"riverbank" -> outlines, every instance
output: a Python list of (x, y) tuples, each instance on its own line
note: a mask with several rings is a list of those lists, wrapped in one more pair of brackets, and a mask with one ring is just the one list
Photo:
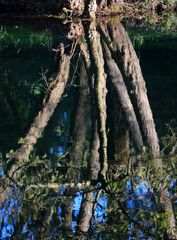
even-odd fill
[(0, 14), (3, 15), (40, 15), (48, 15), (58, 17), (63, 19), (76, 17), (89, 18), (110, 16), (121, 15), (130, 17), (134, 17), (147, 15), (152, 16), (156, 14), (160, 15), (161, 13), (177, 12), (177, 0), (157, 0), (141, 1), (137, 1), (129, 0), (131, 1), (115, 0), (109, 0), (111, 1), (103, 0), (86, 0), (88, 1), (80, 0), (68, 0), (62, 1), (52, 0), (33, 0), (29, 1), (25, 0), (13, 0), (9, 1), (5, 0), (0, 0)]

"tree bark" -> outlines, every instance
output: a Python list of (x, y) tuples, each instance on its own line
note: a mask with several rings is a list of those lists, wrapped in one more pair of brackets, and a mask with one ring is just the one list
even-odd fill
[(116, 46), (116, 50), (113, 52), (116, 52), (121, 61), (122, 67), (123, 67), (125, 76), (129, 79), (132, 88), (131, 92), (132, 92), (136, 101), (136, 105), (139, 111), (139, 113), (142, 124), (143, 131), (147, 141), (147, 144), (150, 148), (151, 152), (154, 157), (159, 157), (159, 144), (152, 113), (148, 99), (147, 95), (147, 91), (144, 79), (142, 74), (141, 69), (138, 58), (130, 40), (128, 36), (120, 22), (115, 26), (109, 26), (110, 31), (112, 40)]
[(108, 68), (108, 72), (110, 76), (110, 78), (112, 82), (124, 111), (125, 117), (129, 126), (132, 139), (139, 152), (143, 153), (143, 142), (139, 126), (133, 107), (127, 91), (126, 85), (125, 84), (121, 73), (116, 62), (112, 59), (110, 50), (109, 50), (108, 46), (104, 43), (103, 44), (103, 50), (105, 58), (105, 61)]
[(98, 172), (100, 171), (100, 167), (99, 152), (100, 144), (98, 132), (97, 119), (95, 98), (94, 89), (94, 85), (93, 83), (94, 79), (94, 75), (91, 69), (91, 61), (89, 52), (88, 47), (86, 43), (81, 42), (80, 44), (80, 48), (82, 53), (85, 64), (86, 72), (87, 72), (87, 76), (89, 79), (89, 83), (91, 99), (91, 104), (92, 124), (92, 131), (91, 142), (90, 159), (89, 163), (90, 175), (90, 179), (95, 180), (99, 179), (98, 178)]
[(90, 2), (88, 6), (88, 10), (89, 16), (91, 19), (95, 19), (96, 17), (97, 3), (97, 1), (95, 0), (90, 0)]
[[(88, 165), (88, 169), (89, 179), (93, 180), (97, 180), (100, 169), (100, 162), (99, 155), (100, 141), (98, 133), (97, 118), (96, 105), (94, 95), (94, 85), (91, 81), (95, 78), (92, 74), (90, 56), (88, 48), (86, 44), (81, 43), (80, 46), (81, 51), (84, 58), (84, 60), (86, 68), (87, 75), (90, 81), (89, 82), (91, 97), (91, 102), (92, 124), (92, 134), (91, 138), (90, 155), (90, 160)], [(94, 192), (92, 191), (90, 192), (85, 194), (85, 195), (82, 202), (80, 211), (78, 219), (78, 223), (77, 227), (76, 236), (78, 236), (80, 240), (83, 232), (84, 234), (83, 239), (88, 232), (90, 227), (91, 221), (93, 215), (94, 199)]]
[(121, 6), (122, 8), (122, 6), (124, 2), (123, 0), (108, 0), (108, 6), (112, 8), (114, 8), (115, 12), (117, 9), (117, 13), (119, 10)]
[(64, 3), (65, 6), (72, 11), (72, 15), (75, 16), (81, 16), (83, 14), (85, 5), (84, 4), (84, 0), (65, 0)]
[[(104, 69), (104, 62), (102, 48), (100, 40), (100, 36), (98, 32), (96, 31), (96, 27), (95, 22), (92, 22), (89, 29), (90, 35), (89, 41), (90, 45), (90, 51), (91, 59), (93, 59), (93, 62), (95, 70), (94, 86), (95, 98), (95, 102), (97, 106), (98, 131), (100, 142), (100, 151), (99, 149), (100, 155), (101, 168), (100, 175), (105, 180), (105, 178), (108, 166), (107, 159), (107, 143), (106, 122), (106, 96), (107, 92), (106, 83), (106, 75)], [(92, 33), (93, 35), (90, 34)]]

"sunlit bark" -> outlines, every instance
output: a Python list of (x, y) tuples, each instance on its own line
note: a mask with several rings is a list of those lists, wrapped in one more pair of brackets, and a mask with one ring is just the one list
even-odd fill
[(124, 1), (122, 0), (109, 0), (109, 4), (108, 2), (109, 7), (111, 7), (111, 8), (115, 13), (116, 11), (119, 12), (121, 6), (123, 5)]
[[(81, 16), (83, 14), (84, 10), (84, 0), (66, 0), (62, 3), (64, 3), (64, 5), (66, 8), (67, 9), (71, 11), (69, 14), (69, 16)], [(67, 12), (66, 13), (67, 15)]]

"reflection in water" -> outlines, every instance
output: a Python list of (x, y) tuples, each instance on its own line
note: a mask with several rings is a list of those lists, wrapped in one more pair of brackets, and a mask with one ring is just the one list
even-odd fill
[[(147, 91), (137, 55), (127, 34), (121, 23), (110, 23), (97, 26), (94, 21), (83, 26), (81, 22), (71, 22), (64, 26), (67, 34), (53, 49), (55, 53), (55, 61), (59, 61), (59, 70), (50, 77), (43, 74), (45, 88), (44, 92), (37, 92), (39, 104), (35, 119), (30, 126), (25, 137), (20, 139), (21, 146), (16, 150), (9, 153), (2, 147), (1, 165), (0, 201), (1, 205), (0, 216), (0, 228), (1, 240), (12, 238), (17, 239), (112, 239), (176, 239), (176, 229), (175, 216), (171, 199), (176, 185), (174, 174), (174, 169), (166, 163), (164, 168), (160, 153), (159, 142), (149, 102), (147, 96)], [(6, 112), (12, 110), (13, 106), (6, 104)], [(68, 111), (62, 106), (66, 100), (69, 107)], [(45, 94), (42, 104), (40, 99)], [(12, 89), (13, 94), (17, 91)], [(168, 195), (168, 184), (170, 190)]]

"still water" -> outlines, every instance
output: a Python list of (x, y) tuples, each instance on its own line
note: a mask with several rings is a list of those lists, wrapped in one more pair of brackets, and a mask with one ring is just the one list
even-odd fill
[[(61, 23), (53, 20), (31, 19), (22, 20), (16, 19), (1, 19), (0, 38), (0, 171), (1, 180), (0, 189), (0, 239), (102, 239), (175, 239), (176, 198), (175, 194), (176, 182), (176, 162), (177, 78), (177, 35), (158, 28), (152, 28), (144, 24), (137, 26), (130, 22), (120, 23), (112, 22), (96, 25), (91, 23), (69, 22)], [(163, 164), (154, 162), (154, 158), (162, 159)], [(147, 90), (148, 102), (143, 100)], [(147, 120), (143, 107), (148, 111)], [(149, 132), (152, 127), (152, 140)], [(147, 89), (142, 87), (145, 81)], [(161, 153), (157, 148), (160, 143)], [(159, 140), (155, 140), (157, 135)]]

